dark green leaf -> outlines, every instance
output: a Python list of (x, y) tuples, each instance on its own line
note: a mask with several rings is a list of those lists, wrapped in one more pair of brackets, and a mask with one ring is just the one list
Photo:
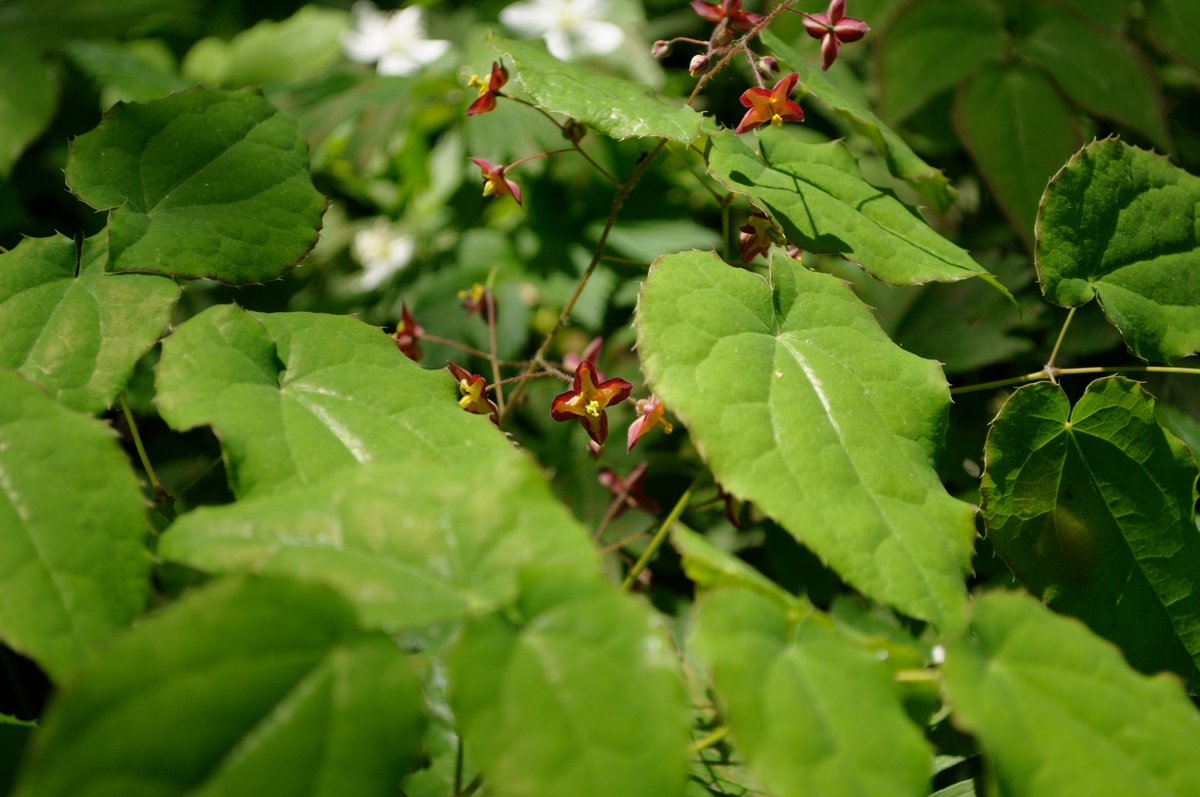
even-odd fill
[(1196, 52), (1195, 44), (1200, 38), (1200, 6), (1191, 0), (1151, 0), (1146, 5), (1146, 25), (1148, 33), (1157, 46), (1165, 52), (1195, 69), (1200, 71), (1200, 54)]
[(11, 31), (0, 31), (0, 120), (0, 178), (8, 179), (15, 162), (21, 154), (49, 123), (57, 106), (59, 87), (56, 72), (42, 59), (40, 47)]
[(1114, 377), (1093, 382), (1072, 412), (1062, 388), (1044, 382), (1015, 391), (994, 422), (986, 445), (986, 467), (982, 483), (983, 515), (992, 544), (1034, 592), (1058, 609), (1081, 618), (1099, 634), (1119, 644), (1132, 664), (1149, 673), (1168, 668), (1200, 684), (1200, 538), (1195, 523), (1197, 467), (1187, 448), (1155, 422), (1153, 401), (1133, 382)]
[(144, 541), (149, 529), (140, 489), (110, 429), (97, 421), (73, 413), (12, 372), (0, 371), (0, 542), (0, 634), (6, 644), (36, 661), (57, 682), (142, 612), (148, 596), (150, 560)]
[(947, 646), (944, 685), (954, 705), (956, 718), (979, 739), (1002, 794), (1008, 797), (1041, 797), (1058, 794), (1187, 797), (1200, 793), (1200, 760), (1194, 753), (1200, 744), (1200, 716), (1175, 680), (1143, 677), (1130, 669), (1115, 650), (1074, 620), (1055, 616), (1026, 595), (992, 594), (981, 597), (975, 605), (971, 636)]
[(109, 111), (96, 129), (72, 141), (66, 172), (69, 187), (96, 209), (109, 210), (107, 270), (164, 273), (188, 278), (207, 277), (233, 283), (259, 282), (278, 277), (300, 261), (316, 241), (325, 202), (310, 181), (306, 145), (291, 118), (276, 111), (259, 93), (196, 89), (143, 104), (118, 105)]
[(1036, 263), (1046, 298), (1060, 306), (1075, 307), (1097, 297), (1106, 316), (1115, 325), (1134, 354), (1148, 360), (1169, 361), (1200, 351), (1200, 228), (1196, 211), (1200, 198), (1200, 179), (1171, 165), (1165, 158), (1129, 146), (1113, 138), (1091, 143), (1076, 154), (1051, 182), (1039, 213)]
[(660, 258), (645, 284), (638, 309), (639, 349), (645, 374), (657, 395), (684, 422), (722, 485), (735, 496), (752, 501), (823, 558), (845, 579), (871, 597), (948, 628), (960, 623), (965, 605), (964, 581), (974, 538), (973, 508), (948, 496), (931, 465), (942, 438), (950, 396), (939, 366), (897, 348), (845, 284), (830, 276), (811, 272), (780, 256), (773, 261), (771, 282), (755, 274), (728, 266), (711, 253), (687, 253)]
[(187, 597), (117, 641), (76, 674), (53, 707), (37, 737), (17, 792), (22, 797), (97, 797), (120, 794), (126, 797), (164, 797), (206, 794), (269, 794), (273, 797), (349, 797), (392, 794), (401, 775), (415, 764), (423, 719), (419, 682), (410, 663), (389, 637), (357, 633), (351, 608), (326, 589), (282, 581), (225, 580)]
[(684, 569), (689, 578), (699, 587), (709, 590), (728, 587), (737, 587), (742, 589), (756, 591), (784, 608), (800, 610), (807, 602), (792, 595), (746, 563), (731, 554), (719, 549), (703, 536), (687, 528), (680, 523), (676, 523), (671, 532), (671, 543), (682, 556)]
[(829, 627), (827, 618), (801, 619), (760, 594), (746, 589), (721, 589), (702, 603), (692, 643), (710, 670), (737, 748), (744, 754), (751, 772), (775, 795), (785, 797), (818, 794), (834, 797), (904, 796), (923, 797), (929, 793), (931, 754), (919, 729), (906, 716), (899, 689), (887, 665), (872, 654), (853, 645)]
[(102, 236), (86, 240), (81, 255), (72, 240), (61, 237), (24, 240), (9, 253), (0, 254), (0, 327), (6, 331), (0, 338), (0, 367), (13, 369), (37, 383), (61, 403), (80, 412), (96, 414), (110, 406), (131, 376), (136, 362), (167, 329), (180, 289), (170, 280), (150, 275), (114, 275), (103, 272), (105, 250)]
[(102, 108), (107, 108), (119, 101), (132, 102), (153, 100), (188, 87), (191, 83), (176, 73), (173, 54), (164, 42), (153, 40), (144, 40), (128, 43), (79, 40), (67, 44), (66, 52), (73, 62), (101, 87)]

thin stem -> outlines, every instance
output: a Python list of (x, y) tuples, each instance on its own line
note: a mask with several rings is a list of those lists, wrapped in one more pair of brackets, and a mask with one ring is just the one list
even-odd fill
[(941, 671), (928, 669), (924, 670), (906, 669), (896, 671), (893, 676), (896, 682), (901, 683), (936, 682), (941, 681)]
[[(490, 359), (489, 354), (479, 349), (470, 346), (461, 342), (426, 333), (421, 333), (420, 340), (449, 346), (484, 359)], [(526, 363), (522, 362), (518, 364), (523, 367)]]
[(771, 24), (778, 15), (793, 3), (789, 1), (778, 6), (766, 15), (760, 23), (747, 32), (727, 50), (720, 60), (699, 78), (685, 104), (690, 107), (705, 85), (733, 59), (747, 49), (746, 44), (756, 35)]
[(158, 500), (163, 500), (170, 497), (159, 481), (146, 453), (138, 428), (125, 394), (122, 394), (120, 398), (121, 407), (143, 468)]
[(665, 540), (668, 533), (688, 505), (696, 489), (706, 474), (701, 471), (680, 497), (650, 542), (647, 548), (631, 568), (622, 584), (621, 591), (629, 592), (637, 578), (660, 548)]
[(477, 774), (463, 791), (457, 793), (457, 797), (472, 797), (479, 789), (482, 786), (483, 778), (482, 774)]
[(1069, 309), (1065, 320), (1046, 364), (1046, 370), (1053, 370), (1056, 359), (1059, 352), (1067, 331), (1076, 312), (1076, 306)]
[(692, 743), (690, 750), (691, 753), (698, 753), (719, 743), (727, 737), (730, 731), (728, 726), (722, 725), (712, 731), (700, 739)]
[(528, 374), (524, 374), (499, 380), (486, 387), (490, 388), (488, 389), (502, 385), (521, 381), (523, 379), (529, 379), (548, 376), (558, 377), (564, 381), (570, 382), (572, 378), (553, 370), (547, 370)]
[(606, 255), (601, 258), (603, 262), (607, 262), (626, 265), (636, 266), (641, 268), (648, 269), (651, 264), (644, 261), (635, 260), (631, 259), (608, 255)]
[(649, 529), (645, 529), (637, 532), (600, 549), (600, 554), (607, 554), (615, 552), (627, 545), (646, 535)]
[(1135, 372), (1140, 373), (1166, 373), (1196, 375), (1200, 376), (1200, 368), (1164, 366), (1100, 366), (1065, 368), (1048, 367), (1041, 370), (1019, 376), (954, 388), (950, 390), (951, 395), (955, 395), (1040, 381), (1053, 381), (1057, 376), (1070, 375)]
[(462, 793), (462, 782), (464, 766), (464, 746), (461, 737), (458, 736), (455, 762), (454, 783), (454, 792), (456, 796)]
[(206, 466), (198, 473), (178, 488), (174, 497), (176, 500), (184, 495), (223, 462), (222, 457), (218, 456)]
[[(572, 149), (577, 152), (611, 184), (616, 188), (620, 188), (621, 182), (605, 169), (586, 152), (577, 141), (572, 140)], [(565, 133), (566, 126), (542, 108), (524, 99), (513, 97), (507, 98), (532, 108), (541, 114), (557, 127), (560, 131)], [(537, 156), (531, 156), (531, 158), (524, 159), (513, 164), (519, 163)]]
[(496, 308), (494, 295), (490, 284), (495, 273), (494, 269), (489, 278), (489, 289), (485, 292), (485, 296), (490, 352), (489, 359), (491, 366), (493, 380), (492, 385), (495, 389), (495, 394), (498, 411), (503, 412), (505, 407), (503, 385), (500, 375), (500, 365), (497, 357)]

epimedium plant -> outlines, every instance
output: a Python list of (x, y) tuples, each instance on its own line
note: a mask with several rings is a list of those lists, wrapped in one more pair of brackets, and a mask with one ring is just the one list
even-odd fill
[[(488, 33), (466, 90), (414, 77), (453, 53), (432, 12), (313, 9), (190, 49), (182, 71), (131, 69), (150, 50), (78, 38), (62, 51), (116, 91), (141, 90), (68, 145), (65, 185), (104, 220), (100, 228), (23, 239), (0, 257), (0, 477), (1, 641), (49, 680), (50, 703), (37, 707), (35, 677), (9, 679), (24, 700), (0, 725), (21, 755), (6, 774), (15, 794), (661, 795), (1198, 794), (1200, 718), (1196, 418), (1130, 377), (1195, 397), (1200, 330), (1199, 180), (1156, 153), (1109, 137), (1078, 147), (1043, 186), (1032, 226), (1015, 214), (1007, 258), (944, 226), (960, 205), (948, 178), (875, 114), (865, 93), (838, 72), (876, 33), (837, 0), (818, 10), (790, 0), (751, 12), (738, 1), (677, 3), (651, 52), (671, 66), (661, 92), (649, 91), (636, 65), (600, 70), (581, 60), (617, 52), (628, 34), (604, 2), (531, 0), (504, 7), (493, 18), (544, 43)], [(981, 28), (982, 2), (951, 9), (923, 0), (889, 19), (881, 69), (906, 69), (889, 54), (940, 25)], [(994, 70), (992, 47), (937, 85), (884, 96), (882, 107), (902, 116), (961, 79), (959, 114)], [(453, 205), (485, 220), (448, 246), (458, 265), (405, 281), (410, 259), (437, 256), (439, 243), (397, 237), (395, 228), (442, 232), (470, 223), (440, 212)], [(334, 42), (375, 71), (254, 60), (302, 34), (318, 54)], [(1024, 2), (1043, 45), (1070, 5)], [(336, 278), (339, 251), (378, 261), (350, 286)], [(51, 10), (28, 4), (14, 27), (35, 44)], [(1085, 110), (1089, 89), (1055, 72), (1055, 53), (1028, 45)], [(387, 192), (381, 174), (428, 160), (407, 189)], [(396, 284), (393, 300), (336, 313), (349, 291), (380, 296)], [(1067, 309), (1050, 338), (1034, 342), (1031, 328), (1052, 306)], [(1120, 340), (1076, 366), (1078, 335)], [(5, 143), (9, 154), (30, 145), (40, 125), (26, 118)], [(511, 262), (555, 261), (552, 273), (511, 280)], [(400, 143), (372, 132), (374, 114), (403, 125)], [(352, 202), (377, 208), (357, 230), (345, 217)], [(46, 55), (25, 45), (8, 56), (24, 68)], [(283, 310), (257, 283), (288, 286)], [(807, 132), (816, 116), (845, 139)], [(1124, 35), (1091, 30), (1098, 51)]]

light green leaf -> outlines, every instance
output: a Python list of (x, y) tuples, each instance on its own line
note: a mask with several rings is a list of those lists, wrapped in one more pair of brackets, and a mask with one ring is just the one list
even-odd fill
[(98, 128), (72, 141), (66, 171), (68, 185), (85, 203), (109, 213), (107, 270), (164, 273), (188, 278), (207, 277), (235, 284), (274, 279), (298, 263), (315, 243), (325, 202), (310, 181), (306, 145), (291, 118), (276, 111), (259, 93), (197, 89), (143, 104), (118, 105), (106, 113)]
[(710, 137), (709, 172), (728, 189), (745, 194), (778, 222), (791, 242), (813, 253), (840, 253), (879, 279), (892, 284), (916, 284), (932, 281), (952, 281), (989, 274), (964, 250), (937, 234), (892, 195), (869, 184), (860, 176), (857, 165), (841, 143), (808, 144), (791, 137), (786, 131), (770, 128), (757, 131), (759, 151), (752, 149), (755, 140), (748, 134), (740, 136), (723, 130)]
[(574, 64), (561, 62), (548, 54), (540, 42), (510, 40), (494, 36), (492, 45), (510, 72), (512, 78), (543, 110), (575, 119), (606, 135), (618, 139), (650, 137), (662, 137), (688, 144), (698, 136), (702, 116), (688, 107), (657, 98), (648, 87)]
[(1200, 54), (1196, 52), (1195, 44), (1200, 38), (1200, 6), (1191, 0), (1150, 0), (1146, 5), (1146, 29), (1150, 37), (1159, 48), (1177, 60), (1190, 65), (1193, 69), (1200, 70)]
[(349, 797), (392, 794), (401, 775), (416, 763), (423, 718), (419, 681), (410, 663), (389, 637), (356, 632), (352, 609), (326, 589), (283, 581), (225, 580), (189, 595), (118, 640), (77, 673), (44, 720), (16, 793), (21, 797), (69, 797), (269, 794), (273, 797)]
[(53, 69), (42, 60), (40, 45), (22, 38), (17, 31), (0, 31), (0, 118), (3, 122), (0, 126), (0, 178), (7, 180), (17, 159), (50, 122), (57, 106), (59, 91), (58, 79)]
[(1047, 70), (1068, 96), (1090, 113), (1112, 119), (1141, 133), (1161, 148), (1170, 149), (1171, 145), (1165, 117), (1162, 90), (1148, 63), (1126, 39), (1110, 31), (1088, 24), (1089, 14), (1082, 17), (1046, 4), (1039, 8), (1039, 19), (1033, 30), (1018, 42), (1020, 51)]
[(210, 424), (221, 441), (233, 491), (240, 497), (315, 482), (343, 466), (372, 461), (418, 460), (453, 464), (469, 457), (493, 457), (509, 445), (485, 417), (468, 415), (456, 404), (460, 394), (449, 372), (424, 370), (401, 354), (387, 334), (352, 318), (303, 313), (252, 314), (231, 305), (214, 306), (185, 323), (164, 341), (158, 374), (156, 402), (165, 421), (179, 431)]
[(870, 140), (880, 152), (893, 175), (907, 181), (937, 210), (945, 210), (953, 204), (956, 193), (940, 169), (936, 169), (917, 156), (903, 139), (887, 126), (861, 101), (841, 88), (821, 71), (810, 66), (782, 39), (768, 29), (761, 34), (764, 42), (779, 59), (799, 74), (797, 97), (811, 96), (843, 118), (858, 132)]
[(728, 587), (736, 587), (757, 592), (785, 609), (812, 611), (806, 601), (791, 594), (746, 563), (731, 554), (719, 549), (703, 536), (687, 528), (680, 523), (676, 523), (671, 532), (671, 542), (682, 558), (685, 574), (699, 587), (709, 590)]
[(158, 548), (159, 555), (211, 572), (271, 574), (332, 586), (355, 603), (363, 623), (393, 631), (419, 628), (501, 608), (516, 598), (518, 571), (535, 563), (574, 569), (585, 574), (598, 572), (598, 562), (582, 527), (550, 492), (543, 476), (526, 457), (502, 442), (485, 456), (481, 451), (449, 464), (416, 460), (368, 465), (343, 471), (317, 483), (222, 508), (200, 509), (182, 517), (164, 533)]
[(926, 0), (908, 4), (887, 30), (882, 31), (878, 62), (881, 91), (881, 112), (888, 120), (899, 121), (913, 114), (936, 96), (958, 85), (984, 65), (1000, 60), (1008, 44), (1003, 11), (991, 0)]
[(102, 235), (87, 240), (80, 255), (74, 241), (61, 236), (41, 239), (25, 239), (9, 253), (0, 254), (0, 326), (5, 332), (0, 338), (0, 367), (13, 369), (41, 386), (60, 403), (83, 413), (96, 414), (108, 408), (126, 385), (137, 361), (167, 329), (180, 290), (171, 280), (149, 275), (111, 275), (102, 271), (105, 252)]
[(265, 20), (241, 32), (228, 41), (213, 37), (203, 39), (195, 44), (184, 59), (183, 73), (192, 80), (215, 86), (242, 87), (305, 79), (323, 74), (343, 56), (339, 37), (350, 27), (350, 15), (344, 10), (305, 6), (288, 18), (280, 22)]
[(64, 49), (73, 62), (96, 82), (101, 89), (101, 105), (103, 110), (118, 102), (138, 102), (156, 99), (186, 88), (192, 84), (177, 73), (173, 54), (164, 42), (156, 40), (142, 40), (126, 43), (79, 40), (67, 43)]
[(745, 756), (749, 769), (774, 796), (785, 797), (818, 794), (828, 797), (923, 797), (929, 793), (931, 752), (919, 729), (906, 716), (900, 690), (885, 662), (841, 637), (824, 618), (800, 619), (759, 593), (743, 589), (718, 590), (701, 604), (692, 644), (713, 674), (713, 680), (737, 749)]
[(139, 487), (110, 429), (97, 421), (73, 413), (12, 372), (0, 371), (0, 538), (0, 635), (6, 644), (37, 662), (57, 682), (143, 611), (149, 591), (150, 558), (144, 546), (149, 529)]
[(879, 328), (868, 309), (837, 278), (808, 271), (787, 258), (775, 257), (770, 282), (755, 274), (728, 266), (713, 254), (695, 252), (662, 257), (652, 268), (637, 309), (638, 347), (646, 377), (663, 403), (687, 425), (694, 441), (726, 490), (757, 505), (825, 560), (847, 581), (873, 598), (945, 628), (960, 624), (965, 606), (965, 578), (974, 539), (973, 508), (947, 495), (932, 465), (943, 434), (949, 402), (948, 388), (938, 365), (900, 350)]
[(1136, 355), (1146, 360), (1169, 361), (1200, 351), (1200, 228), (1196, 210), (1200, 199), (1200, 179), (1171, 165), (1165, 158), (1129, 146), (1113, 138), (1088, 144), (1057, 174), (1048, 188), (1039, 213), (1036, 263), (1046, 299), (1062, 306), (1075, 307), (1097, 297), (1104, 312)]
[(1011, 797), (1041, 797), (1054, 794), (1135, 795), (1142, 797), (1188, 797), (1200, 793), (1200, 759), (1194, 754), (1200, 743), (1200, 715), (1174, 679), (1144, 677), (1131, 670), (1116, 651), (1074, 620), (1055, 616), (1027, 595), (991, 593), (976, 600), (971, 635), (947, 646), (943, 683), (954, 705), (956, 719), (979, 739), (998, 785), (998, 793)]
[(682, 684), (670, 642), (644, 609), (600, 580), (582, 580), (572, 572), (543, 570), (525, 574), (520, 605), (510, 613), (485, 615), (468, 624), (450, 660), (451, 701), (467, 749), (484, 774), (489, 796), (568, 795), (572, 797), (673, 797), (682, 793), (687, 771), (688, 730)]
[(960, 135), (1001, 206), (1020, 235), (1032, 246), (1038, 206), (1048, 181), (1068, 158), (1082, 145), (1082, 137), (1071, 110), (1048, 79), (1040, 71), (1016, 63), (984, 67), (962, 87), (955, 105), (955, 122)]
[(1115, 377), (1094, 381), (1072, 411), (1062, 388), (1045, 382), (1016, 390), (991, 426), (985, 452), (986, 467), (982, 483), (983, 516), (992, 543), (1027, 586), (1055, 608), (1083, 619), (1094, 631), (1120, 645), (1133, 666), (1148, 672), (1170, 669), (1200, 685), (1200, 538), (1195, 525), (1197, 467), (1187, 448), (1156, 423), (1152, 399), (1131, 381)]

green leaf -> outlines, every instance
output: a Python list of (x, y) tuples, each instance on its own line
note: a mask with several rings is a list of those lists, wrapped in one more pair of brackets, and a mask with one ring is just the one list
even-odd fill
[(392, 794), (401, 775), (416, 763), (423, 718), (419, 681), (410, 663), (393, 641), (382, 635), (357, 633), (351, 608), (326, 589), (282, 581), (226, 580), (189, 595), (120, 639), (76, 674), (45, 718), (16, 793), (22, 797), (67, 797), (268, 794), (278, 797), (346, 797)]
[(66, 171), (67, 183), (80, 198), (96, 209), (109, 210), (107, 270), (163, 273), (190, 278), (206, 277), (232, 283), (260, 282), (280, 276), (300, 261), (315, 243), (325, 202), (309, 178), (307, 148), (292, 118), (278, 112), (258, 93), (196, 89), (143, 104), (119, 105), (107, 112), (97, 128), (71, 142)]
[(139, 487), (110, 429), (97, 421), (73, 413), (12, 372), (0, 371), (0, 542), (0, 635), (6, 644), (34, 660), (57, 682), (143, 611), (149, 591), (150, 558), (143, 544), (149, 529)]
[(1159, 48), (1177, 60), (1190, 65), (1193, 69), (1200, 70), (1200, 57), (1195, 48), (1195, 42), (1200, 39), (1200, 6), (1190, 0), (1151, 0), (1146, 5), (1146, 29), (1150, 37)]
[(1047, 70), (1068, 96), (1090, 113), (1117, 121), (1141, 133), (1161, 148), (1170, 149), (1171, 145), (1165, 117), (1162, 90), (1148, 63), (1126, 39), (1108, 30), (1091, 26), (1088, 15), (1079, 16), (1045, 3), (1039, 10), (1039, 19), (1033, 30), (1017, 42), (1020, 51)]
[(688, 732), (682, 684), (670, 642), (643, 608), (599, 580), (583, 580), (569, 571), (542, 570), (526, 573), (520, 604), (513, 613), (484, 615), (467, 625), (450, 660), (451, 701), (467, 750), (483, 772), (489, 795), (570, 795), (574, 797), (664, 797), (681, 794), (686, 779)]
[(1134, 354), (1146, 360), (1169, 361), (1200, 351), (1200, 233), (1196, 210), (1200, 197), (1200, 179), (1171, 165), (1165, 158), (1129, 146), (1111, 138), (1084, 146), (1056, 176), (1047, 190), (1039, 213), (1036, 262), (1046, 299), (1064, 307), (1076, 307), (1097, 297), (1106, 316), (1119, 331)]
[(769, 29), (762, 33), (763, 41), (782, 61), (799, 74), (800, 96), (809, 95), (848, 121), (853, 128), (872, 142), (884, 158), (892, 174), (910, 183), (938, 211), (948, 209), (954, 202), (955, 192), (941, 170), (933, 167), (917, 156), (903, 139), (887, 126), (861, 101), (842, 89), (822, 72), (810, 66), (789, 46)]
[(1082, 137), (1071, 110), (1045, 75), (1032, 68), (1015, 63), (985, 67), (977, 72), (960, 90), (955, 107), (955, 122), (961, 137), (998, 201), (1020, 235), (1032, 246), (1038, 206), (1047, 183), (1064, 162), (1083, 144)]
[(1055, 616), (1026, 595), (992, 593), (976, 600), (972, 634), (947, 646), (943, 683), (955, 708), (955, 717), (979, 739), (1002, 794), (1012, 797), (1041, 797), (1054, 794), (1143, 795), (1186, 797), (1200, 793), (1200, 761), (1194, 753), (1200, 743), (1200, 716), (1177, 683), (1167, 678), (1147, 678), (1133, 672), (1110, 645), (1098, 639), (1076, 621)]
[(1156, 423), (1152, 399), (1133, 382), (1115, 377), (1094, 381), (1072, 411), (1062, 388), (1045, 382), (1015, 390), (992, 425), (985, 451), (986, 467), (982, 483), (983, 516), (993, 545), (1030, 589), (1061, 611), (1080, 617), (1097, 633), (1119, 644), (1134, 667), (1150, 672), (1168, 668), (1200, 685), (1200, 539), (1195, 524), (1197, 467), (1187, 448)]
[(13, 369), (41, 386), (60, 403), (81, 412), (95, 414), (107, 409), (126, 385), (139, 359), (167, 329), (180, 289), (170, 280), (150, 275), (111, 275), (103, 272), (104, 246), (102, 237), (88, 238), (80, 255), (71, 239), (60, 237), (24, 240), (10, 252), (0, 254), (0, 327), (6, 331), (0, 338), (0, 367)]
[(750, 770), (774, 796), (785, 797), (818, 794), (834, 797), (902, 796), (925, 797), (929, 792), (931, 752), (919, 729), (906, 716), (900, 690), (886, 664), (873, 654), (853, 645), (828, 626), (827, 618), (800, 619), (760, 594), (743, 588), (717, 591), (701, 604), (692, 644), (712, 672), (714, 684), (738, 750), (744, 754)]
[(74, 38), (124, 37), (160, 27), (193, 27), (196, 23), (195, 16), (200, 0), (123, 0), (119, 4), (108, 0), (5, 0), (3, 8), (3, 25), (17, 34), (41, 43), (57, 44)]
[(158, 373), (156, 403), (165, 422), (180, 431), (210, 424), (220, 439), (233, 490), (239, 497), (271, 491), (285, 486), (311, 484), (343, 466), (372, 461), (418, 460), (454, 464), (468, 457), (490, 457), (509, 445), (485, 417), (466, 414), (457, 404), (459, 393), (448, 371), (426, 371), (402, 355), (388, 335), (353, 318), (304, 313), (251, 314), (231, 305), (213, 306), (182, 325), (164, 341)]
[(510, 40), (493, 36), (492, 45), (509, 70), (513, 80), (545, 111), (575, 119), (606, 135), (618, 139), (652, 137), (661, 137), (688, 144), (698, 136), (702, 116), (690, 107), (672, 104), (653, 95), (646, 86), (592, 70), (580, 65), (561, 62), (548, 54), (540, 42)]
[[(1064, 5), (1075, 10), (1082, 18), (1091, 22), (1113, 30), (1121, 28), (1130, 12), (1131, 3), (1127, 0), (1063, 0)], [(1052, 9), (1051, 4), (1042, 4), (1041, 9)]]
[(191, 83), (176, 73), (174, 55), (164, 42), (153, 40), (142, 40), (126, 43), (78, 40), (65, 44), (65, 51), (74, 63), (101, 87), (101, 108), (107, 108), (118, 102), (133, 102), (153, 100), (188, 87)]
[(343, 57), (339, 38), (350, 26), (350, 15), (344, 10), (305, 6), (288, 18), (279, 22), (267, 20), (241, 32), (228, 41), (213, 37), (203, 39), (196, 43), (188, 53), (183, 64), (183, 73), (193, 80), (210, 85), (242, 87), (309, 78), (323, 74)]
[(967, 252), (939, 235), (892, 195), (867, 183), (859, 174), (858, 167), (841, 142), (807, 144), (776, 128), (759, 129), (758, 135), (759, 152), (751, 148), (754, 139), (723, 130), (710, 137), (709, 172), (728, 189), (742, 193), (766, 211), (781, 225), (790, 242), (814, 253), (841, 253), (877, 278), (893, 284), (916, 284), (931, 281), (952, 281), (988, 274)]
[(718, 548), (702, 535), (688, 529), (680, 523), (676, 523), (671, 532), (671, 542), (682, 557), (685, 573), (697, 586), (709, 590), (728, 587), (736, 587), (757, 592), (785, 609), (808, 610), (812, 608), (807, 602), (791, 594), (746, 563), (729, 553)]
[(638, 346), (646, 376), (663, 403), (687, 425), (694, 441), (726, 490), (754, 503), (825, 560), (848, 582), (872, 597), (944, 628), (958, 625), (965, 607), (964, 582), (974, 539), (973, 508), (948, 496), (931, 465), (943, 434), (949, 402), (948, 388), (938, 365), (900, 350), (879, 328), (869, 311), (839, 279), (803, 269), (788, 258), (775, 257), (770, 282), (755, 274), (728, 266), (712, 253), (668, 255), (655, 263), (644, 286), (637, 314)]
[(570, 568), (584, 574), (598, 572), (598, 562), (582, 528), (549, 490), (543, 476), (527, 458), (502, 442), (486, 455), (481, 451), (451, 463), (408, 461), (376, 464), (345, 470), (315, 484), (219, 508), (197, 510), (180, 518), (162, 537), (157, 551), (163, 557), (217, 573), (263, 573), (330, 585), (355, 603), (363, 623), (393, 631), (419, 628), (501, 608), (516, 598), (518, 571), (534, 563)]
[(57, 76), (52, 68), (42, 60), (40, 47), (35, 43), (27, 41), (14, 30), (0, 32), (0, 117), (4, 120), (0, 127), (0, 178), (7, 180), (17, 159), (51, 121), (58, 103), (59, 87)]
[(984, 65), (1000, 60), (1008, 45), (1003, 12), (992, 0), (926, 0), (909, 4), (883, 33), (878, 62), (881, 91), (881, 112), (888, 120), (899, 121), (910, 116), (939, 94), (958, 85)]

